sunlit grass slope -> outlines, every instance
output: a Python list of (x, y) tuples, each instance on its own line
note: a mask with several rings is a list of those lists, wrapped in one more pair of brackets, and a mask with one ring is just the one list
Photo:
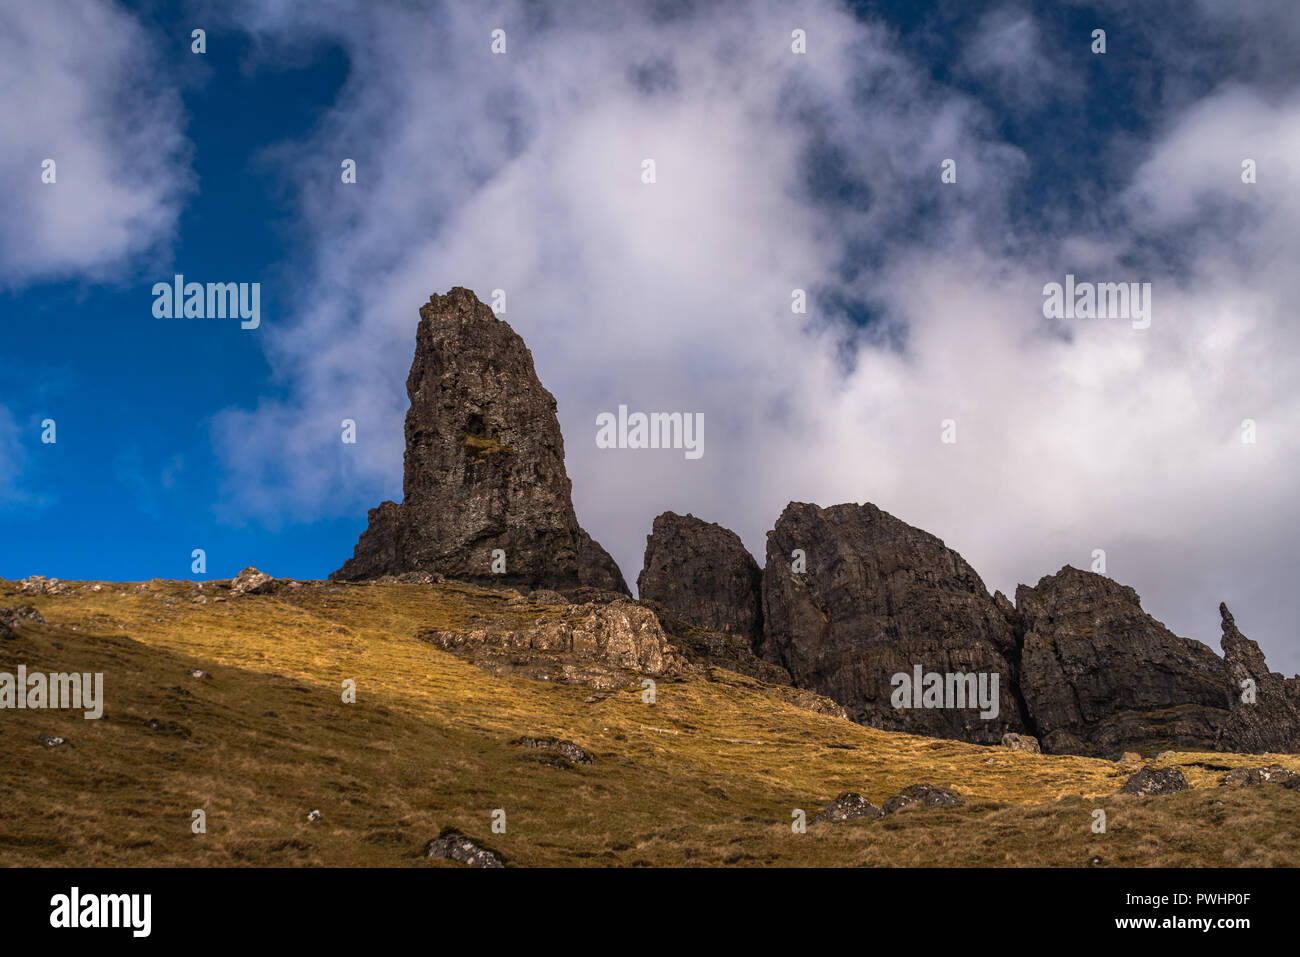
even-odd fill
[[(1137, 767), (1086, 758), (1042, 756), (878, 731), (788, 705), (767, 685), (723, 671), (658, 684), (655, 704), (643, 703), (639, 685), (606, 695), (585, 688), (493, 675), (417, 639), (420, 630), (504, 623), (519, 627), (564, 609), (507, 603), (511, 595), (451, 584), (305, 585), (247, 597), (187, 582), (66, 583), (63, 595), (28, 595), (0, 580), (0, 607), (35, 604), (49, 624), (20, 626), (18, 639), (0, 642), (0, 670), (104, 672), (106, 716), (94, 722), (68, 711), (0, 711), (0, 865), (456, 865), (422, 859), (422, 848), (449, 825), (502, 853), (511, 865), (1089, 865), (1293, 865), (1300, 860), (1300, 793), (1273, 786), (1239, 789), (1216, 787), (1225, 769), (1278, 762), (1300, 771), (1298, 758), (1176, 753), (1158, 763), (1181, 765), (1194, 787), (1190, 792), (1152, 799), (1113, 795)], [(812, 817), (842, 790), (858, 791), (877, 804), (918, 781), (950, 787), (968, 798), (965, 808), (906, 810), (884, 818), (790, 829), (795, 808)], [(511, 742), (523, 735), (568, 738), (597, 755), (591, 765), (559, 767)], [(191, 833), (192, 810), (206, 811), (207, 833)], [(1096, 807), (1107, 811), (1106, 834), (1091, 831)], [(495, 809), (505, 810), (506, 833), (490, 829)], [(346, 680), (356, 682), (356, 703), (341, 700)], [(53, 749), (37, 740), (43, 733), (68, 739)]]

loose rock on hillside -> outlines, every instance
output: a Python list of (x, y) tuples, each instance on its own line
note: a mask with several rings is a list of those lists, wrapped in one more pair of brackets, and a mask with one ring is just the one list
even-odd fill
[(481, 845), (454, 829), (448, 828), (427, 844), (425, 850), (425, 857), (449, 859), (472, 866), (486, 868), (504, 868), (506, 864), (505, 858), (497, 852)]
[(883, 817), (885, 812), (872, 804), (860, 794), (844, 791), (834, 801), (813, 818), (812, 823), (845, 821), (864, 817), (875, 818)]
[(1132, 776), (1121, 789), (1121, 793), (1140, 795), (1162, 795), (1176, 793), (1188, 789), (1189, 785), (1182, 771), (1175, 767), (1160, 769), (1146, 767)]
[(950, 789), (923, 783), (909, 786), (886, 802), (883, 809), (884, 813), (891, 814), (904, 808), (916, 805), (927, 807), (953, 807), (965, 805), (964, 799)]

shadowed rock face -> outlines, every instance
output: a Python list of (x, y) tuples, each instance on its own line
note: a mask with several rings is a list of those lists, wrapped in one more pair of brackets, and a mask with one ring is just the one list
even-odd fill
[[(530, 351), (512, 328), (468, 290), (457, 286), (444, 296), (434, 296), (421, 308), (415, 355), (406, 386), (411, 405), (405, 421), (404, 498), (400, 505), (388, 501), (369, 513), (370, 525), (359, 539), (353, 558), (330, 577), (349, 581), (419, 571), (482, 584), (566, 589), (583, 586), (627, 593), (627, 587), (613, 559), (577, 525), (554, 398), (537, 379)], [(505, 552), (505, 574), (492, 573), (493, 551)]]
[(1023, 621), (1024, 633), (1020, 663), (1023, 697), (1045, 752), (1114, 757), (1129, 749), (1149, 753), (1164, 750), (1211, 750), (1227, 716), (1226, 683), (1223, 661), (1205, 644), (1177, 636), (1142, 610), (1137, 592), (1106, 577), (1067, 566), (1055, 575), (1042, 578), (1036, 587), (1018, 587), (1016, 607)]
[[(995, 744), (1007, 733), (1027, 730), (1014, 691), (1016, 686), (1014, 610), (1004, 596), (990, 597), (977, 573), (942, 541), (870, 505), (843, 504), (824, 509), (805, 503), (790, 503), (767, 538), (767, 565), (763, 574), (763, 656), (786, 667), (799, 687), (811, 688), (843, 704), (852, 720), (878, 728)], [(980, 707), (895, 708), (891, 701), (894, 674), (912, 675), (917, 664), (926, 672), (998, 675), (998, 714), (987, 720), (980, 717)], [(806, 571), (794, 571), (792, 554), (798, 548), (806, 557)]]
[[(1228, 676), (1228, 698), (1230, 713), (1222, 728), (1218, 742), (1218, 749), (1254, 753), (1272, 752), (1291, 753), (1300, 751), (1300, 678), (1285, 679), (1282, 675), (1270, 671), (1256, 642), (1242, 635), (1226, 605), (1221, 602), (1222, 642)], [(1254, 702), (1243, 700), (1243, 685), (1248, 679), (1254, 683)]]
[(755, 644), (761, 635), (761, 569), (735, 533), (717, 524), (706, 522), (691, 515), (679, 515), (670, 511), (657, 516), (647, 540), (643, 569), (638, 578), (638, 591), (641, 598), (654, 601), (667, 614), (703, 630), (740, 636)]
[(656, 612), (681, 649), (694, 664), (720, 667), (773, 683), (791, 684), (790, 675), (780, 666), (759, 658), (755, 650), (761, 635), (761, 571), (736, 534), (722, 526), (667, 511), (656, 518), (646, 544), (644, 567), (638, 579), (639, 598)]

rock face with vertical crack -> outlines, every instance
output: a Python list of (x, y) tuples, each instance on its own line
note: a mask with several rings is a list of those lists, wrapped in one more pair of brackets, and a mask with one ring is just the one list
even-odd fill
[(656, 517), (646, 543), (644, 565), (637, 582), (639, 597), (655, 601), (664, 612), (704, 630), (735, 634), (755, 643), (761, 634), (761, 569), (735, 533), (717, 524), (704, 521), (689, 514), (684, 516), (668, 511)]
[(758, 658), (755, 649), (761, 637), (761, 569), (735, 533), (719, 525), (669, 511), (656, 517), (646, 543), (644, 564), (638, 580), (639, 598), (657, 611), (663, 623), (694, 662), (721, 667), (767, 681), (788, 684), (791, 676), (779, 666)]
[(1204, 643), (1177, 636), (1143, 610), (1136, 591), (1105, 576), (1067, 566), (1055, 575), (1043, 577), (1035, 587), (1019, 586), (1015, 605), (1024, 625), (1021, 657), (1022, 693), (1044, 751), (1116, 758), (1126, 751), (1211, 750), (1227, 715), (1226, 684), (1223, 661)]
[(1258, 644), (1240, 633), (1226, 604), (1221, 603), (1222, 644), (1229, 681), (1229, 714), (1220, 733), (1217, 745), (1220, 750), (1256, 753), (1272, 752), (1283, 753), (1300, 752), (1300, 678), (1287, 679), (1269, 670)]
[(586, 587), (628, 594), (626, 583), (611, 556), (579, 526), (573, 506), (555, 400), (535, 374), (531, 352), (511, 327), (467, 289), (457, 287), (421, 307), (414, 358), (406, 385), (410, 403), (405, 423), (404, 497), (402, 503), (385, 502), (372, 511), (351, 559), (330, 577), (337, 580), (373, 579), (386, 574), (426, 572), (485, 585), (561, 589)]
[[(997, 744), (1007, 732), (1026, 732), (1016, 689), (1014, 610), (1003, 595), (991, 597), (974, 568), (937, 538), (871, 505), (843, 504), (825, 508), (803, 503), (790, 503), (768, 536), (766, 566), (763, 577), (764, 657), (787, 668), (798, 687), (811, 688), (842, 704), (853, 721), (883, 729)], [(984, 676), (991, 693), (992, 675), (998, 675), (997, 716), (982, 717), (979, 705), (967, 700), (962, 707), (893, 707), (894, 675), (913, 676), (918, 665), (924, 673)]]

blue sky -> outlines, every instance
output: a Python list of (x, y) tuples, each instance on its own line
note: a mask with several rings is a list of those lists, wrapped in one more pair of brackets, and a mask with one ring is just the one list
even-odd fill
[[(355, 532), (356, 518), (283, 523), (217, 515), (221, 467), (209, 435), (211, 416), (226, 406), (250, 406), (278, 388), (260, 341), (232, 323), (154, 319), (151, 285), (174, 275), (171, 268), (138, 270), (129, 265), (104, 281), (45, 281), (2, 292), (8, 352), (15, 358), (0, 398), (22, 430), (26, 451), (21, 492), (3, 504), (4, 549), (0, 550), (0, 575), (15, 578), (36, 572), (64, 578), (134, 580), (152, 577), (191, 577), (191, 550), (205, 548), (211, 577), (229, 576), (249, 563), (291, 568), (304, 577), (324, 577)], [(271, 324), (289, 308), (278, 279), (293, 268), (292, 206), (278, 172), (261, 158), (269, 145), (311, 132), (346, 80), (346, 59), (337, 48), (322, 50), (303, 62), (241, 69), (251, 42), (238, 32), (212, 32), (208, 52), (201, 58), (189, 52), (189, 24), (181, 9), (168, 7), (140, 15), (153, 31), (151, 47), (166, 64), (183, 98), (193, 189), (179, 209), (176, 231), (166, 250), (176, 269), (198, 281), (261, 281), (263, 313)], [(41, 444), (41, 421), (51, 416), (57, 423), (57, 443)]]
[[(1217, 602), (1224, 599), (1277, 667), (1298, 671), (1294, 473), (1299, 464), (1295, 261), (1300, 233), (1300, 14), (1291, 2), (1117, 2), (627, 4), (604, 10), (581, 4), (121, 3), (63, 0), (0, 12), (0, 204), (0, 310), (7, 361), (0, 382), (0, 575), (117, 579), (190, 576), (190, 550), (205, 548), (211, 578), (254, 564), (282, 577), (322, 578), (348, 557), (369, 507), (400, 494), (404, 382), (420, 303), (454, 285), (509, 292), (507, 318), (532, 348), (541, 380), (557, 397), (579, 518), (634, 581), (652, 516), (670, 507), (734, 527), (761, 561), (766, 533), (787, 501), (869, 501), (942, 537), (1004, 592), (1106, 549), (1110, 574), (1140, 591), (1147, 609), (1178, 631), (1217, 646)], [(1153, 282), (1156, 318), (1144, 335), (1121, 324), (1066, 325), (1043, 318), (1041, 287), (1066, 275)], [(709, 448), (700, 461), (596, 449), (593, 416), (620, 405), (705, 413)], [(195, 281), (261, 282), (262, 325), (153, 317), (151, 286), (178, 271)], [(649, 191), (636, 178), (642, 157), (656, 157), (660, 181)], [(809, 315), (790, 315), (790, 289), (810, 291)], [(1260, 182), (1244, 188), (1238, 163), (1257, 158)], [(1237, 441), (1245, 417), (1260, 421), (1258, 445)], [(343, 417), (358, 421), (358, 445), (338, 442)], [(57, 184), (39, 182), (42, 158), (59, 159)], [(958, 444), (939, 444), (939, 422), (959, 422)], [(493, 57), (488, 34), (506, 28), (509, 52)], [(340, 183), (341, 158), (357, 159), (358, 183)], [(958, 183), (940, 184), (942, 159), (956, 158)], [(793, 28), (807, 30), (808, 54), (789, 51)], [(193, 27), (207, 29), (207, 53), (189, 51)], [(40, 443), (44, 418), (57, 420), (57, 444)], [(1094, 28), (1107, 30), (1107, 53), (1090, 52)]]

